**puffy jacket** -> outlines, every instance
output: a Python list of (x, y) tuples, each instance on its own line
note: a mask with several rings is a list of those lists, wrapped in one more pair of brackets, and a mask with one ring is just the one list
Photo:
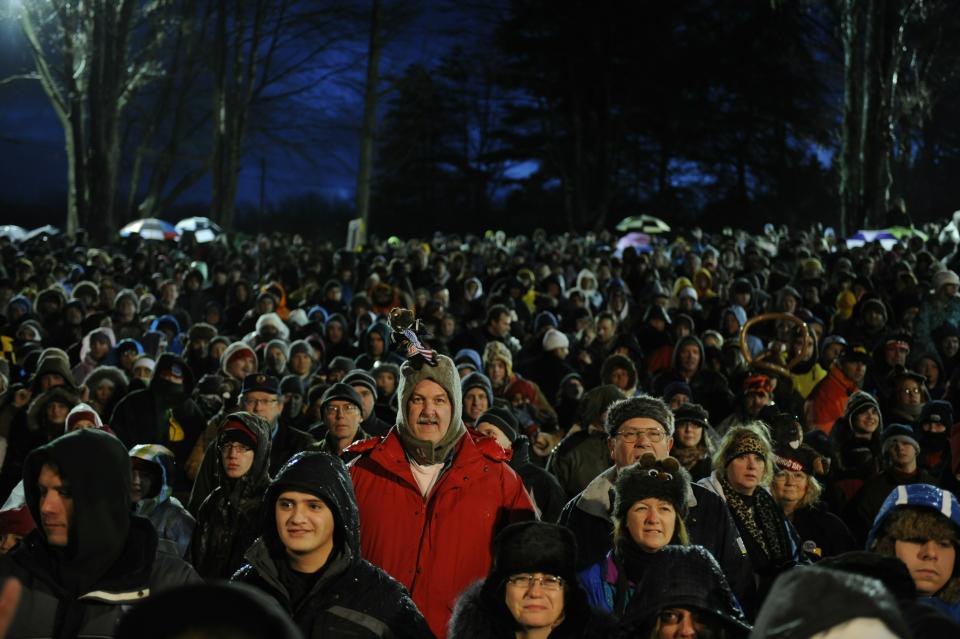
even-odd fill
[(170, 542), (179, 557), (185, 557), (196, 525), (195, 519), (173, 495), (172, 481), (175, 470), (175, 462), (172, 452), (163, 446), (146, 444), (133, 447), (129, 453), (131, 459), (138, 459), (155, 466), (160, 471), (161, 485), (155, 495), (143, 498), (133, 506), (135, 514), (147, 518), (153, 525), (161, 540)]
[(433, 632), (439, 637), (444, 637), (455, 599), (470, 583), (486, 575), (492, 564), (490, 550), (493, 537), (503, 527), (513, 522), (535, 518), (534, 509), (521, 480), (505, 462), (507, 456), (494, 440), (465, 433), (456, 444), (430, 494), (425, 500), (413, 476), (406, 454), (394, 427), (385, 438), (367, 440), (350, 448), (362, 455), (351, 463), (350, 472), (354, 484), (361, 520), (363, 556), (401, 582), (412, 594), (413, 600), (423, 612)]
[[(262, 535), (246, 553), (247, 563), (234, 575), (234, 580), (246, 582), (261, 589), (276, 599), (308, 638), (336, 637), (377, 638), (426, 638), (432, 636), (425, 620), (402, 585), (383, 571), (360, 557), (359, 515), (350, 479), (345, 466), (338, 458), (325, 453), (307, 452), (296, 455), (280, 472), (267, 491), (261, 524)], [(293, 603), (281, 573), (286, 569), (285, 553), (277, 535), (273, 507), (278, 497), (286, 490), (309, 493), (320, 497), (333, 512), (333, 518), (339, 534), (335, 534), (336, 545), (309, 592)]]

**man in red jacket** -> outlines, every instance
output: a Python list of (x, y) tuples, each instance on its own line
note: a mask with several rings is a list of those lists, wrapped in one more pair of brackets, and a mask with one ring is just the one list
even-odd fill
[(867, 367), (871, 362), (870, 356), (863, 346), (848, 346), (826, 376), (813, 389), (804, 406), (807, 429), (817, 428), (829, 435), (836, 420), (843, 416), (848, 398), (853, 393), (863, 387)]
[(367, 439), (347, 449), (361, 454), (350, 467), (360, 513), (362, 555), (405, 585), (437, 637), (444, 638), (455, 599), (470, 583), (487, 575), (492, 563), (490, 550), (493, 537), (502, 527), (517, 521), (535, 518), (534, 508), (520, 479), (506, 463), (508, 456), (493, 440), (467, 430), (461, 419), (462, 392), (458, 373), (452, 359), (438, 354), (436, 367), (424, 363), (419, 369), (410, 361), (403, 364), (398, 392), (401, 408), (397, 423), (384, 438)]

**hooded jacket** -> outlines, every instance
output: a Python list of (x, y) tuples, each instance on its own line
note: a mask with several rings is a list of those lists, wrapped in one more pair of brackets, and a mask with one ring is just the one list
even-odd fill
[(69, 488), (75, 509), (69, 523), (68, 544), (63, 548), (48, 544), (42, 527), (29, 534), (18, 549), (0, 559), (0, 577), (15, 576), (23, 583), (23, 594), (8, 637), (111, 637), (124, 607), (164, 589), (199, 580), (193, 569), (179, 558), (158, 548), (157, 535), (148, 521), (130, 514), (130, 464), (126, 451), (116, 438), (101, 431), (86, 429), (69, 433), (34, 451), (27, 459), (24, 470), (25, 499), (35, 520), (42, 522), (38, 478), (44, 463), (54, 463)]
[[(138, 444), (160, 444), (171, 450), (176, 458), (177, 474), (173, 482), (175, 492), (188, 491), (191, 483), (184, 472), (186, 462), (194, 444), (206, 425), (202, 412), (190, 396), (195, 383), (193, 374), (180, 356), (165, 352), (159, 359), (148, 388), (130, 393), (117, 404), (109, 423), (120, 439), (128, 449)], [(180, 366), (184, 383), (181, 388), (162, 378), (159, 372), (174, 366)]]
[[(452, 359), (438, 354), (438, 366), (423, 365), (419, 370), (408, 361), (401, 367), (399, 423), (385, 437), (366, 440), (347, 449), (361, 454), (349, 467), (361, 516), (363, 555), (402, 583), (409, 591), (437, 637), (446, 637), (446, 628), (456, 596), (473, 581), (485, 575), (491, 566), (490, 545), (497, 530), (510, 523), (535, 517), (534, 509), (521, 480), (506, 463), (507, 455), (492, 438), (477, 438), (462, 427), (460, 379)], [(439, 384), (448, 392), (451, 420), (447, 433), (437, 446), (415, 441), (406, 422), (407, 405), (416, 385), (427, 378)], [(442, 469), (425, 499), (410, 467), (415, 459), (420, 465), (443, 463)]]
[[(355, 361), (355, 367), (365, 370), (372, 370), (377, 362), (385, 362), (399, 365), (403, 363), (403, 358), (399, 355), (391, 351), (391, 330), (389, 326), (382, 322), (374, 321), (366, 330), (360, 340), (360, 346), (364, 352), (357, 357)], [(369, 343), (370, 337), (374, 333), (379, 334), (383, 341), (384, 347), (382, 354), (378, 357), (374, 356), (371, 352)]]
[[(409, 638), (431, 637), (429, 627), (403, 586), (379, 568), (361, 558), (359, 513), (347, 469), (338, 458), (324, 453), (304, 452), (291, 459), (271, 483), (264, 498), (260, 531), (261, 535), (245, 554), (246, 563), (232, 579), (251, 584), (271, 595), (299, 626), (306, 638), (341, 636), (372, 638), (388, 637)], [(319, 497), (332, 512), (334, 524), (334, 549), (307, 592), (297, 601), (293, 601), (288, 586), (285, 551), (278, 536), (274, 512), (277, 498), (285, 491), (303, 492)]]
[(256, 538), (260, 530), (259, 515), (265, 491), (270, 481), (268, 471), (271, 443), (269, 427), (263, 419), (250, 413), (238, 412), (230, 415), (229, 420), (239, 420), (256, 435), (257, 443), (253, 462), (247, 473), (234, 481), (228, 478), (223, 467), (222, 455), (217, 452), (217, 467), (220, 484), (202, 503), (197, 514), (197, 525), (190, 550), (191, 561), (200, 575), (207, 579), (228, 578), (244, 564), (243, 554)]
[(134, 513), (150, 520), (162, 541), (169, 542), (177, 556), (185, 557), (196, 525), (196, 521), (173, 494), (172, 480), (175, 473), (175, 463), (173, 453), (161, 445), (144, 444), (133, 447), (129, 453), (129, 457), (153, 465), (158, 472), (162, 482), (154, 495), (142, 497), (134, 506)]

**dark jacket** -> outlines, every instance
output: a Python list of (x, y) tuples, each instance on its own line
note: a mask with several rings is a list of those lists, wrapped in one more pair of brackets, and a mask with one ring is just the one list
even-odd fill
[(101, 431), (88, 429), (69, 433), (36, 450), (27, 458), (24, 470), (25, 500), (35, 520), (41, 522), (38, 478), (44, 463), (53, 462), (71, 493), (75, 506), (66, 547), (48, 545), (42, 527), (30, 533), (13, 553), (0, 557), (0, 577), (16, 576), (23, 585), (23, 594), (8, 637), (111, 637), (124, 607), (164, 589), (200, 580), (192, 568), (176, 556), (159, 550), (156, 532), (148, 521), (130, 514), (130, 464), (127, 452), (115, 437)]
[(548, 459), (546, 469), (556, 477), (564, 492), (567, 499), (575, 497), (599, 474), (610, 467), (612, 463), (607, 442), (609, 436), (603, 432), (590, 432), (585, 429), (566, 436), (557, 446)]
[(796, 509), (791, 520), (801, 540), (801, 546), (806, 553), (813, 558), (823, 558), (857, 550), (861, 547), (856, 541), (853, 534), (847, 526), (840, 518), (816, 505)]
[(520, 477), (528, 491), (532, 492), (536, 505), (540, 511), (540, 519), (551, 523), (556, 522), (566, 501), (563, 490), (555, 477), (547, 471), (531, 462), (530, 457), (530, 446), (529, 439), (523, 435), (513, 442), (512, 457), (508, 463)]
[(918, 484), (937, 484), (936, 480), (928, 473), (922, 469), (918, 469), (912, 476), (907, 477), (895, 472), (893, 468), (889, 468), (866, 481), (846, 510), (844, 518), (862, 548), (876, 516), (888, 495), (899, 485)]
[[(234, 481), (226, 477), (221, 456), (217, 454), (217, 465), (220, 484), (203, 502), (197, 514), (197, 525), (190, 551), (192, 562), (198, 573), (206, 579), (228, 578), (244, 564), (243, 554), (260, 533), (259, 516), (264, 493), (270, 481), (268, 470), (270, 438), (266, 421), (254, 415), (242, 412), (231, 415), (231, 419), (240, 419), (257, 436), (257, 446), (252, 466), (245, 475)], [(218, 451), (214, 443), (211, 450)]]
[(156, 371), (174, 364), (181, 366), (183, 373), (183, 382), (181, 390), (158, 376), (152, 379), (147, 389), (131, 392), (118, 403), (110, 420), (110, 426), (128, 449), (138, 444), (160, 444), (171, 450), (176, 458), (177, 473), (173, 483), (175, 492), (182, 493), (189, 491), (192, 483), (185, 474), (186, 463), (194, 444), (207, 425), (202, 412), (190, 396), (194, 385), (193, 374), (180, 357), (166, 352), (158, 359)]
[[(752, 601), (754, 597), (751, 565), (732, 517), (722, 499), (698, 485), (691, 484), (692, 496), (688, 495), (689, 511), (684, 521), (691, 543), (706, 547), (720, 564), (732, 589), (740, 601)], [(614, 466), (599, 476), (581, 493), (565, 505), (557, 522), (572, 530), (578, 542), (578, 570), (583, 570), (601, 561), (612, 547), (613, 522), (610, 514), (613, 506), (613, 480), (616, 476), (616, 470)]]
[[(449, 626), (448, 639), (502, 639), (514, 637), (514, 629), (509, 619), (504, 616), (506, 605), (502, 599), (494, 600), (484, 595), (484, 579), (468, 587), (457, 600)], [(611, 619), (589, 608), (585, 595), (579, 585), (574, 584), (575, 594), (565, 597), (564, 617), (561, 623), (552, 629), (550, 639), (605, 639), (613, 624)], [(577, 599), (576, 605), (571, 605), (573, 596)]]
[[(427, 638), (432, 636), (426, 622), (402, 585), (384, 572), (360, 557), (359, 515), (348, 472), (340, 459), (321, 453), (306, 452), (298, 455), (283, 468), (266, 493), (261, 524), (262, 535), (246, 553), (246, 563), (233, 578), (254, 585), (272, 596), (295, 621), (306, 637), (407, 638)], [(273, 507), (278, 497), (287, 489), (319, 496), (333, 512), (335, 525), (335, 547), (310, 590), (293, 602), (283, 574), (288, 572), (284, 551), (277, 534)]]

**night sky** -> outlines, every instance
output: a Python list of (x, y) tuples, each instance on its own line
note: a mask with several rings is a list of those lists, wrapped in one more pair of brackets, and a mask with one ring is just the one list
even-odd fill
[[(359, 130), (362, 113), (362, 87), (365, 71), (362, 63), (337, 77), (323, 81), (302, 98), (322, 114), (323, 125), (317, 136), (322, 142), (305, 158), (267, 147), (260, 147), (246, 156), (239, 187), (238, 205), (259, 203), (261, 159), (266, 159), (267, 175), (266, 199), (272, 203), (303, 193), (317, 193), (327, 198), (352, 200), (355, 186)], [(19, 223), (29, 227), (37, 225), (25, 212), (39, 208), (56, 210), (65, 205), (66, 165), (62, 129), (38, 81), (19, 80), (0, 86), (0, 206), (6, 207), (3, 223)], [(429, 65), (456, 39), (462, 37), (462, 16), (451, 11), (447, 3), (423, 2), (419, 16), (402, 30), (389, 36), (385, 43), (380, 67), (381, 79), (399, 75), (403, 68), (412, 63)], [(0, 78), (33, 70), (33, 64), (25, 45), (19, 23), (4, 14), (8, 0), (0, 0)], [(210, 195), (210, 180), (205, 178), (180, 199), (180, 203), (195, 203), (202, 208)], [(366, 41), (345, 43), (341, 56), (352, 54), (362, 61), (367, 46)]]

